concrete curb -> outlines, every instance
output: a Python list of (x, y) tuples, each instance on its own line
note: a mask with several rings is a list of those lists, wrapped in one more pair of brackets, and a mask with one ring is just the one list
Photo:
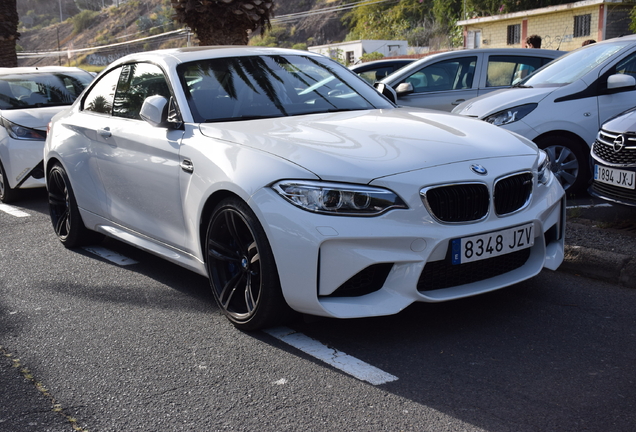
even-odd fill
[(596, 279), (620, 285), (629, 288), (636, 288), (636, 259), (628, 255), (620, 254), (612, 252), (608, 252), (580, 246), (572, 246), (566, 245), (564, 261), (558, 270), (561, 270)]

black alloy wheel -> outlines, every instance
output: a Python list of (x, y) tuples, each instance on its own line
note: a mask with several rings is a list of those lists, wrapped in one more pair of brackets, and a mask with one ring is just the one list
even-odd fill
[(14, 189), (10, 188), (8, 179), (4, 168), (0, 160), (0, 202), (4, 203), (8, 203), (12, 202), (16, 200), (18, 196), (18, 192)]
[(68, 176), (63, 167), (59, 164), (55, 164), (51, 169), (47, 177), (47, 186), (49, 201), (49, 208), (51, 220), (55, 233), (64, 246), (68, 248), (72, 248), (98, 242), (103, 238), (103, 235), (87, 229), (82, 221)]
[(264, 231), (251, 209), (242, 201), (236, 198), (229, 198), (217, 205), (210, 219), (206, 239), (206, 263), (214, 298), (224, 314), (237, 328), (249, 331), (280, 324), (291, 312), (283, 297), (273, 255)]

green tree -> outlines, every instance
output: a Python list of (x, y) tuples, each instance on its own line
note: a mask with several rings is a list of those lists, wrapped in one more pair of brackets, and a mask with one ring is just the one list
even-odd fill
[(170, 0), (175, 12), (175, 17), (178, 22), (186, 24), (196, 33), (202, 45), (247, 45), (249, 40), (249, 33), (258, 29), (263, 30), (270, 27), (270, 17), (273, 7), (273, 0)]
[(16, 43), (20, 35), (17, 30), (19, 21), (16, 0), (0, 0), (0, 67), (17, 67)]

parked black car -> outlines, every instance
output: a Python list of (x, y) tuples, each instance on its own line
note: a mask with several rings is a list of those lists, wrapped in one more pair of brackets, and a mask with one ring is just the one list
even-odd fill
[(636, 107), (605, 123), (602, 127), (591, 149), (591, 155), (594, 174), (592, 184), (589, 189), (590, 195), (609, 201), (630, 206), (636, 206)]
[(376, 82), (383, 79), (395, 71), (414, 61), (416, 59), (381, 59), (383, 60), (372, 61), (351, 66), (349, 68), (372, 85)]

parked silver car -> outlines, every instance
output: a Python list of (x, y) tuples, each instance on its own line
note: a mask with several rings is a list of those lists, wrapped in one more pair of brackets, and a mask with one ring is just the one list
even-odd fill
[(397, 93), (398, 105), (413, 106), (449, 111), (464, 101), (489, 92), (510, 86), (549, 62), (566, 53), (561, 51), (537, 49), (503, 48), (492, 48), (451, 51), (431, 55), (416, 61), (388, 76), (380, 82), (392, 87)]

